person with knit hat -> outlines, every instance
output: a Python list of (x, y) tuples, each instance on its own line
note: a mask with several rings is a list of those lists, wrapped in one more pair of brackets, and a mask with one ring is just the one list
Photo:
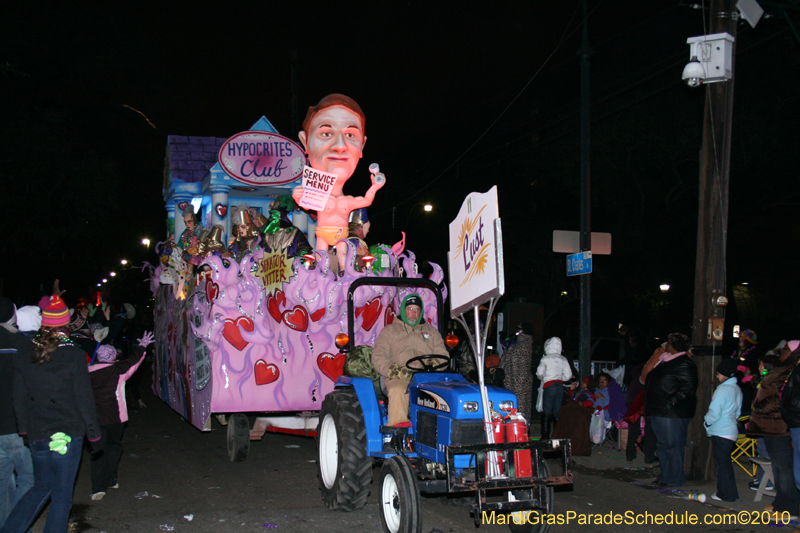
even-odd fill
[(52, 295), (42, 311), (42, 326), (33, 340), (35, 346), (31, 355), (18, 352), (14, 361), (14, 406), (18, 432), (29, 440), (35, 475), (34, 486), (18, 501), (1, 531), (20, 533), (30, 527), (46, 502), (50, 499), (50, 504), (45, 531), (67, 531), (75, 480), (80, 460), (84, 438), (88, 438), (91, 447), (97, 451), (102, 447), (100, 430), (84, 352), (70, 341), (67, 326), (70, 318), (68, 309), (59, 295)]
[(41, 309), (35, 305), (29, 305), (17, 309), (16, 313), (17, 327), (20, 333), (29, 338), (32, 338), (41, 327), (42, 321)]
[(746, 426), (748, 436), (755, 438), (763, 437), (773, 468), (776, 496), (771, 505), (764, 509), (780, 513), (787, 512), (792, 516), (798, 516), (800, 512), (800, 491), (796, 485), (793, 464), (793, 444), (789, 424), (793, 421), (784, 419), (782, 405), (782, 395), (786, 393), (787, 382), (800, 360), (800, 341), (789, 341), (780, 352), (780, 364), (768, 372), (761, 382), (755, 397), (750, 418)]
[(92, 490), (91, 499), (95, 501), (100, 500), (105, 496), (108, 488), (119, 488), (117, 477), (118, 464), (122, 455), (122, 443), (124, 424), (128, 420), (127, 407), (125, 396), (125, 383), (136, 371), (143, 362), (147, 346), (153, 342), (153, 334), (145, 332), (132, 356), (124, 360), (118, 361), (116, 348), (108, 343), (99, 346), (96, 353), (96, 362), (89, 367), (97, 414), (104, 445), (102, 453), (92, 455), (91, 466)]
[(408, 385), (415, 372), (406, 367), (406, 363), (414, 357), (433, 354), (440, 356), (433, 362), (440, 363), (449, 360), (449, 356), (440, 333), (424, 319), (424, 308), (422, 298), (417, 294), (412, 293), (404, 298), (400, 306), (400, 320), (395, 320), (384, 328), (378, 336), (371, 354), (372, 363), (376, 371), (384, 378), (388, 399), (388, 426), (409, 426), (409, 408)]
[(551, 429), (558, 419), (558, 414), (563, 402), (563, 388), (562, 383), (568, 381), (572, 378), (572, 368), (568, 360), (562, 354), (562, 343), (560, 337), (552, 337), (545, 342), (544, 349), (544, 354), (537, 368), (536, 375), (541, 382), (543, 390), (542, 407), (542, 424), (541, 437), (544, 441), (549, 438)]
[(704, 425), (707, 434), (711, 439), (713, 455), (717, 470), (717, 491), (711, 496), (713, 500), (733, 502), (739, 498), (731, 458), (732, 451), (739, 434), (737, 422), (741, 412), (742, 393), (737, 383), (736, 376), (738, 365), (736, 359), (724, 358), (716, 368), (716, 377), (720, 384), (714, 392), (707, 412), (704, 417)]
[(0, 527), (4, 523), (10, 511), (23, 495), (33, 486), (34, 476), (31, 454), (18, 432), (13, 405), (13, 395), (14, 359), (18, 353), (23, 353), (29, 358), (33, 351), (33, 344), (14, 328), (15, 306), (8, 298), (0, 298), (0, 342)]

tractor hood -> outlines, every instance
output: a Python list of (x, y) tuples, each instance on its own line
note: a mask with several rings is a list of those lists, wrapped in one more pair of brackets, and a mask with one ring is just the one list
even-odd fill
[[(448, 413), (454, 418), (482, 418), (481, 398), (478, 384), (467, 382), (465, 378), (459, 374), (425, 373), (418, 373), (413, 378), (409, 389), (411, 405), (419, 408)], [(511, 401), (516, 409), (517, 403), (515, 395), (507, 389), (491, 386), (487, 386), (488, 397), (495, 409), (500, 412), (499, 403), (506, 401)], [(465, 410), (463, 405), (467, 402), (477, 402), (479, 411)]]

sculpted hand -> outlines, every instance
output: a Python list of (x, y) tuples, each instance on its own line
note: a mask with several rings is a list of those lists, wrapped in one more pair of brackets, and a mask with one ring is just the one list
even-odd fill
[(136, 339), (139, 343), (139, 345), (145, 348), (150, 344), (154, 343), (154, 337), (153, 332), (145, 332), (142, 338)]
[(303, 191), (303, 187), (301, 186), (297, 186), (293, 189), (292, 194), (292, 198), (294, 199), (296, 203), (299, 202), (302, 197)]
[[(377, 174), (371, 174), (371, 176), (372, 186), (376, 189), (374, 190), (378, 190), (383, 187), (386, 183), (386, 179), (382, 172)], [(380, 175), (381, 179), (380, 180), (376, 180), (376, 176)]]

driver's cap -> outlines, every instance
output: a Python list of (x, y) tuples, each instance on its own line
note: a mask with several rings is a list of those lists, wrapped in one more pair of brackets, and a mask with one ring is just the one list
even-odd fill
[(406, 308), (412, 305), (415, 305), (421, 308), (422, 306), (422, 302), (421, 298), (417, 295), (410, 295), (406, 300), (404, 306)]

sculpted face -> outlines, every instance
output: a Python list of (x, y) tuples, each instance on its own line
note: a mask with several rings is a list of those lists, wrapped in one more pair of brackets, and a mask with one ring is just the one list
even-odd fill
[(184, 221), (186, 228), (190, 231), (192, 231), (195, 227), (195, 222), (192, 216), (188, 215), (184, 217)]
[(352, 175), (361, 157), (366, 138), (363, 133), (363, 127), (360, 116), (345, 106), (335, 105), (322, 110), (314, 116), (308, 128), (308, 133), (301, 131), (299, 137), (308, 154), (310, 165), (315, 168), (330, 173), (335, 173), (340, 177), (337, 181), (340, 185)]

